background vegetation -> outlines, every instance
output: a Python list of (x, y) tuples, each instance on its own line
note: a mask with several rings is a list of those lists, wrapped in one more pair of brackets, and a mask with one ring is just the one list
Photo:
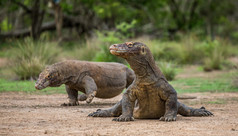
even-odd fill
[[(0, 84), (1, 82), (0, 90), (10, 90), (2, 86), (7, 84), (9, 79), (13, 80), (32, 80), (36, 79), (41, 70), (47, 65), (67, 59), (72, 59), (92, 61), (101, 61), (126, 63), (124, 60), (110, 54), (108, 48), (111, 44), (129, 41), (138, 41), (147, 44), (151, 50), (155, 59), (168, 80), (173, 80), (185, 65), (197, 65), (204, 71), (222, 70), (231, 71), (236, 70), (238, 66), (228, 59), (238, 57), (238, 11), (238, 1), (232, 0), (209, 0), (205, 1), (197, 0), (129, 0), (120, 0), (116, 1), (112, 0), (39, 0), (0, 0), (0, 58), (5, 58), (7, 61), (4, 66), (0, 66)], [(176, 79), (172, 84), (180, 83), (189, 84), (203, 80), (205, 85), (211, 82), (204, 79)], [(225, 77), (224, 83), (229, 82), (229, 86), (236, 86), (237, 76), (234, 81), (230, 81), (231, 77)], [(222, 88), (223, 80), (212, 80), (217, 85)], [(27, 82), (27, 86), (33, 85), (28, 81), (21, 81), (21, 83)], [(207, 90), (200, 87), (198, 90)], [(8, 84), (12, 85), (11, 80)], [(234, 75), (238, 75), (236, 71)]]

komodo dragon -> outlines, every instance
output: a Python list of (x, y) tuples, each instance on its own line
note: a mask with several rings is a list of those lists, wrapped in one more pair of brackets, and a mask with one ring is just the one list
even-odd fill
[[(68, 60), (66, 61), (60, 62), (47, 67), (41, 72), (38, 79), (35, 84), (35, 88), (39, 90), (43, 89), (49, 86), (52, 87), (57, 87), (65, 83), (67, 94), (68, 92), (69, 103), (62, 104), (62, 106), (74, 106), (79, 104), (77, 100), (82, 101), (86, 100), (87, 103), (90, 103), (94, 97), (101, 98), (111, 98), (120, 94), (123, 90), (123, 89), (128, 87), (133, 81), (135, 77), (133, 70), (129, 69), (125, 65), (118, 63), (96, 62), (92, 62), (72, 60)], [(85, 93), (78, 96), (78, 91)]]
[(111, 54), (121, 57), (127, 60), (131, 67), (134, 71), (136, 76), (133, 82), (127, 89), (123, 96), (122, 100), (120, 101), (111, 108), (104, 110), (98, 109), (97, 111), (90, 114), (87, 116), (100, 117), (118, 117), (113, 119), (115, 121), (132, 121), (136, 118), (141, 119), (150, 119), (157, 118), (163, 121), (175, 121), (178, 113), (184, 116), (207, 116), (214, 115), (203, 107), (199, 109), (195, 109), (187, 106), (177, 101), (177, 94), (175, 90), (168, 82), (165, 77), (160, 70), (155, 64), (155, 62), (150, 50), (145, 44), (138, 42), (127, 42), (123, 44), (115, 44), (110, 46), (110, 50)]

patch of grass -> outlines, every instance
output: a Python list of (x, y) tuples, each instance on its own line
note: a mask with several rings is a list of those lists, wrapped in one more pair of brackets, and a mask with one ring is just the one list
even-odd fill
[[(232, 72), (230, 73), (225, 74), (227, 75), (223, 75), (220, 77), (216, 77), (212, 79), (200, 78), (187, 78), (176, 80), (170, 82), (171, 84), (175, 89), (178, 93), (185, 93), (202, 92), (238, 92), (238, 88), (233, 86), (232, 83), (232, 75), (236, 73)], [(238, 74), (237, 72), (236, 74)]]
[(0, 92), (23, 92), (30, 93), (45, 94), (62, 93), (66, 93), (64, 85), (63, 85), (59, 87), (49, 87), (42, 90), (37, 90), (34, 88), (35, 82), (36, 81), (31, 81), (27, 80), (23, 81), (9, 81), (4, 79), (0, 79)]
[(212, 104), (226, 104), (228, 102), (226, 100), (222, 99), (216, 99), (218, 100), (210, 101), (209, 101), (205, 103)]

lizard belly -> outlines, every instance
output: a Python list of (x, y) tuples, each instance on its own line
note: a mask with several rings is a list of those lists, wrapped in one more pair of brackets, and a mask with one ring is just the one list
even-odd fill
[(101, 74), (101, 76), (97, 76), (93, 77), (95, 82), (97, 86), (97, 92), (96, 97), (101, 98), (111, 98), (116, 96), (120, 94), (126, 87), (126, 76), (125, 72), (121, 71), (117, 73), (118, 72), (110, 72), (110, 70), (107, 71)]
[[(138, 96), (138, 105), (139, 106), (135, 107), (134, 114), (134, 118), (146, 119), (159, 118), (163, 116), (165, 112), (165, 102), (161, 100), (156, 91), (152, 92), (146, 91), (142, 91), (144, 92), (139, 92), (140, 94)], [(142, 94), (143, 93), (145, 94)]]
[(120, 86), (118, 87), (112, 87), (98, 88), (97, 93), (95, 97), (100, 98), (106, 98), (104, 99), (108, 98), (111, 98), (116, 96), (120, 94), (121, 92), (122, 94), (122, 92), (125, 87), (126, 86)]

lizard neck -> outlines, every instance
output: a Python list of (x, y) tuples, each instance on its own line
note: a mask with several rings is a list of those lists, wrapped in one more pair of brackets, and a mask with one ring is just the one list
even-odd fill
[(61, 84), (67, 84), (65, 85), (75, 84), (75, 78), (76, 78), (74, 74), (70, 74), (70, 73), (74, 73), (76, 71), (74, 71), (69, 68), (65, 68), (61, 70), (59, 74), (60, 74)]
[(149, 74), (151, 71), (151, 69), (147, 69), (147, 63), (143, 61), (140, 59), (128, 59), (127, 61), (130, 65), (130, 66), (134, 71), (136, 76), (139, 77), (144, 77), (149, 76)]
[(66, 67), (63, 65), (60, 67), (55, 67), (55, 68), (58, 74), (57, 78), (54, 82), (55, 85), (67, 84), (71, 84), (73, 81), (73, 76), (69, 73), (72, 73), (73, 72), (71, 68), (70, 67)]
[(166, 80), (164, 76), (160, 70), (156, 65), (154, 60), (152, 56), (148, 56), (144, 57), (138, 57), (130, 58), (126, 59), (128, 63), (129, 63), (131, 67), (134, 71), (137, 79), (145, 79), (149, 81), (148, 79), (150, 79), (154, 81), (158, 79), (162, 78)]

